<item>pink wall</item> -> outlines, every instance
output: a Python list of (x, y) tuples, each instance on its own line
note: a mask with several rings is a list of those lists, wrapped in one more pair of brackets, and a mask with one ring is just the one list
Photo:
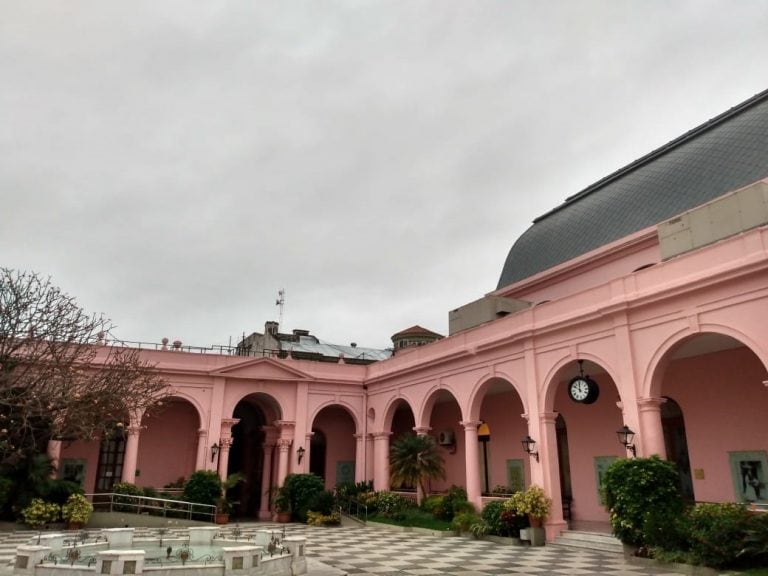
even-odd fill
[(497, 485), (507, 485), (506, 459), (522, 459), (526, 476), (526, 486), (530, 484), (530, 457), (522, 449), (521, 439), (527, 435), (528, 431), (527, 422), (522, 416), (524, 410), (518, 394), (514, 390), (485, 396), (481, 407), (480, 418), (486, 422), (490, 428), (491, 438), (488, 443), (489, 463), (489, 486), (491, 490)]
[(99, 455), (100, 442), (98, 440), (89, 442), (79, 441), (70, 443), (64, 442), (62, 446), (61, 457), (62, 460), (69, 459), (82, 460), (86, 460), (86, 473), (83, 488), (86, 493), (93, 493), (96, 483), (96, 477)]
[(140, 472), (136, 479), (136, 485), (159, 488), (182, 477), (187, 479), (195, 469), (199, 422), (197, 412), (193, 406), (185, 401), (173, 400), (166, 403), (165, 410), (152, 417), (145, 418), (141, 425), (145, 426), (140, 435), (137, 468)]
[(337, 461), (355, 461), (356, 455), (355, 422), (345, 409), (333, 406), (325, 408), (318, 413), (312, 427), (323, 432), (326, 438), (325, 483), (327, 489), (332, 489), (337, 483)]
[(463, 427), (458, 423), (462, 420), (460, 408), (454, 400), (436, 403), (433, 408), (430, 424), (431, 430), (430, 434), (436, 436), (443, 430), (453, 430), (457, 442), (454, 451), (442, 447), (446, 474), (446, 480), (431, 480), (431, 490), (438, 492), (447, 490), (452, 485), (464, 486), (465, 482), (465, 441)]
[(728, 451), (768, 451), (768, 391), (763, 383), (768, 377), (765, 369), (751, 351), (744, 347), (673, 361), (664, 376), (662, 393), (678, 401), (684, 416), (692, 473), (697, 469), (702, 471), (704, 478), (697, 479), (694, 473), (694, 494), (697, 501), (734, 501), (735, 495), (729, 464)]
[(590, 375), (599, 385), (600, 395), (597, 401), (590, 405), (579, 404), (569, 398), (567, 392), (567, 381), (560, 383), (555, 395), (555, 411), (562, 415), (567, 429), (572, 489), (572, 516), (574, 520), (599, 521), (608, 521), (608, 513), (598, 500), (594, 457), (613, 456), (626, 458), (626, 452), (618, 441), (616, 432), (623, 424), (621, 411), (617, 406), (618, 392), (612, 381), (603, 373)]

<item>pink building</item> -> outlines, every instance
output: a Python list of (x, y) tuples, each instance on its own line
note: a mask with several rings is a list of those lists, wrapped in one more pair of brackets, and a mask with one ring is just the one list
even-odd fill
[[(448, 479), (431, 485), (434, 492), (462, 484), (475, 504), (497, 484), (517, 488), (533, 483), (543, 486), (556, 505), (546, 524), (550, 538), (572, 521), (608, 521), (599, 497), (600, 474), (612, 460), (632, 455), (616, 438), (623, 425), (635, 432), (633, 447), (638, 456), (660, 455), (677, 463), (685, 495), (698, 501), (768, 501), (768, 371), (768, 90), (575, 194), (536, 221), (510, 250), (497, 289), (479, 300), (450, 312), (450, 336), (423, 346), (399, 349), (394, 357), (367, 365), (284, 358), (233, 356), (150, 349), (144, 354), (161, 369), (173, 393), (161, 417), (132, 420), (125, 439), (51, 447), (63, 474), (81, 477), (86, 491), (105, 490), (117, 479), (157, 488), (200, 469), (218, 470), (222, 477), (237, 470), (248, 476), (241, 498), (243, 515), (269, 517), (267, 490), (291, 472), (318, 472), (330, 487), (341, 481), (373, 480), (378, 491), (389, 488), (388, 457), (391, 439), (403, 434), (432, 434), (443, 447)], [(522, 437), (535, 439), (534, 455), (523, 451)], [(486, 423), (490, 437), (482, 443), (477, 435), (479, 424)]]

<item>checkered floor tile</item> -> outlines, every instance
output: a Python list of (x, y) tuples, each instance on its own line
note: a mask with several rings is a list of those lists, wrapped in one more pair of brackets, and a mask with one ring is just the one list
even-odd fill
[(349, 575), (362, 576), (446, 575), (457, 576), (518, 576), (522, 575), (553, 576), (571, 575), (630, 576), (679, 576), (659, 567), (642, 567), (628, 564), (621, 555), (587, 551), (573, 551), (558, 547), (540, 547), (510, 546), (464, 538), (444, 538), (412, 533), (405, 533), (370, 527), (357, 527), (321, 528), (291, 525), (286, 529), (291, 533), (304, 533), (308, 539), (308, 555)]

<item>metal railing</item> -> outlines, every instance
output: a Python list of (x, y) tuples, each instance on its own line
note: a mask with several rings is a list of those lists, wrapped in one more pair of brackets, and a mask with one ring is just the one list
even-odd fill
[(368, 519), (368, 506), (360, 502), (357, 499), (349, 498), (346, 503), (339, 506), (342, 512), (343, 512), (349, 516), (355, 518), (362, 523), (366, 523)]
[(96, 493), (85, 495), (93, 503), (94, 511), (109, 512), (125, 512), (133, 514), (147, 514), (155, 516), (215, 522), (216, 506), (170, 499), (114, 493)]

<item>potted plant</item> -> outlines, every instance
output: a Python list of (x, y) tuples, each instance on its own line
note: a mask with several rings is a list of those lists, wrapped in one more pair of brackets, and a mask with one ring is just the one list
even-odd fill
[(47, 524), (54, 522), (59, 518), (60, 512), (60, 508), (58, 504), (46, 502), (39, 498), (34, 498), (29, 505), (21, 511), (24, 522), (32, 528), (38, 529)]
[(290, 522), (291, 518), (291, 503), (289, 491), (285, 485), (284, 486), (273, 488), (273, 503), (274, 515), (273, 520), (277, 522), (284, 523)]
[(227, 491), (235, 487), (241, 482), (245, 481), (245, 476), (240, 473), (236, 473), (227, 477), (227, 478), (221, 485), (221, 495), (217, 502), (217, 507), (215, 521), (218, 524), (226, 524), (229, 522), (229, 518), (234, 508), (234, 503), (230, 501), (227, 496)]
[(511, 506), (518, 515), (527, 515), (529, 519), (531, 527), (541, 527), (551, 508), (551, 499), (548, 498), (541, 487), (533, 485), (523, 492), (517, 492), (510, 498)]
[(548, 498), (541, 487), (532, 484), (526, 491), (515, 493), (507, 502), (506, 506), (515, 511), (517, 515), (527, 516), (530, 523), (530, 528), (524, 534), (521, 529), (521, 538), (530, 540), (531, 545), (544, 545), (544, 531), (542, 527), (543, 521), (547, 516), (551, 507), (551, 499)]
[(84, 495), (76, 493), (70, 495), (61, 509), (61, 513), (63, 520), (67, 523), (68, 529), (73, 530), (80, 529), (87, 524), (93, 511), (93, 505), (88, 501)]

